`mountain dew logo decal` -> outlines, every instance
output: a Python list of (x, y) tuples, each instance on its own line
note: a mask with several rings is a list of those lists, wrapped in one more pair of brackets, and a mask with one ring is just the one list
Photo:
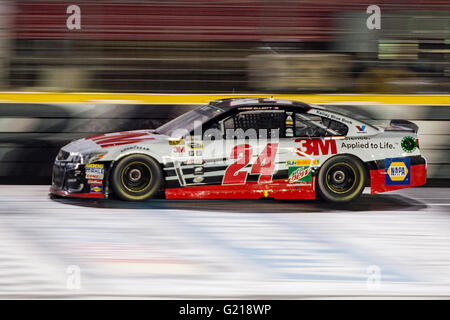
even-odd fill
[(289, 176), (288, 181), (290, 183), (300, 183), (304, 182), (306, 183), (311, 182), (311, 168), (308, 166), (291, 166), (293, 167), (289, 167), (288, 176)]

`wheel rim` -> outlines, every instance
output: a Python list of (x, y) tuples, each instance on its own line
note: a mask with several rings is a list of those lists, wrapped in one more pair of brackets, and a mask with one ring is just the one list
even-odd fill
[(349, 192), (356, 184), (356, 175), (355, 171), (352, 166), (346, 163), (336, 163), (330, 167), (327, 171), (326, 176), (326, 182), (327, 186), (332, 192), (341, 194)]
[(135, 161), (126, 165), (122, 170), (121, 175), (121, 179), (123, 187), (127, 190), (134, 193), (139, 192), (144, 190), (151, 184), (152, 176), (151, 170), (149, 166), (145, 163), (140, 161)]

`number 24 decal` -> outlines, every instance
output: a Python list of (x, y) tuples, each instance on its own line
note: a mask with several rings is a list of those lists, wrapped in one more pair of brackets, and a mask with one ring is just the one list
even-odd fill
[[(252, 156), (253, 151), (250, 145), (246, 144), (234, 146), (230, 156), (231, 159), (239, 159), (229, 166), (226, 171), (223, 179), (222, 184), (226, 185), (235, 184), (245, 184), (248, 173), (245, 171), (239, 171), (248, 165)], [(272, 177), (275, 167), (275, 158), (278, 147), (278, 142), (273, 144), (267, 144), (263, 151), (258, 157), (255, 163), (252, 165), (251, 174), (260, 174), (258, 181), (258, 183), (268, 183), (272, 181)]]

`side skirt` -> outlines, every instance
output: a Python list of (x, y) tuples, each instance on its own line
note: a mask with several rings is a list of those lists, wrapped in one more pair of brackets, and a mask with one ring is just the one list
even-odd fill
[(256, 182), (250, 182), (240, 185), (206, 185), (192, 186), (177, 188), (166, 189), (165, 194), (167, 199), (258, 199), (263, 198), (286, 199), (316, 199), (315, 184), (315, 175), (310, 183), (305, 184), (297, 183), (288, 184), (288, 179), (278, 179), (266, 184), (259, 184)]

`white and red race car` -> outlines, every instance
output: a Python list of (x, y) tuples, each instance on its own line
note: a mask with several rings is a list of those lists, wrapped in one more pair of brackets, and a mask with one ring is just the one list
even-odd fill
[(169, 199), (255, 199), (264, 198), (287, 199), (315, 199), (317, 194), (327, 201), (344, 202), (356, 199), (366, 186), (370, 186), (372, 194), (426, 184), (426, 160), (421, 156), (417, 134), (418, 128), (414, 123), (404, 120), (392, 120), (389, 127), (379, 127), (321, 107), (295, 101), (251, 98), (236, 98), (215, 101), (183, 115), (154, 130), (142, 130), (103, 134), (74, 141), (62, 148), (55, 161), (50, 192), (54, 195), (93, 198), (107, 198), (113, 195), (124, 200), (144, 200), (159, 196)]

